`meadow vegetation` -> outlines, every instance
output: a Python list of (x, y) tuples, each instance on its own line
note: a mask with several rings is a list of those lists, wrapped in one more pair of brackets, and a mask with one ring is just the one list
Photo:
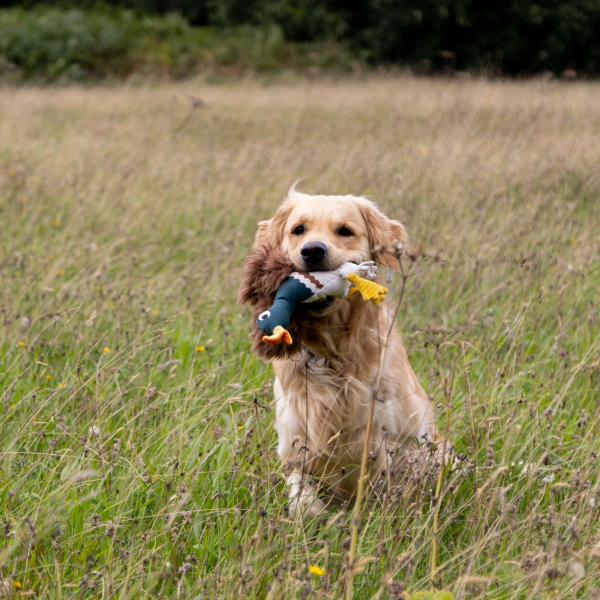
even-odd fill
[[(401, 599), (432, 586), (451, 590), (457, 598), (599, 598), (600, 516), (600, 259), (600, 109), (597, 84), (366, 78), (342, 81), (265, 84), (253, 79), (218, 86), (199, 80), (143, 86), (0, 89), (0, 506), (0, 597), (73, 598), (341, 598), (344, 592), (352, 506), (335, 507), (324, 521), (289, 515), (273, 427), (272, 369), (249, 354), (249, 310), (235, 303), (241, 261), (251, 246), (257, 221), (269, 217), (298, 176), (302, 192), (364, 194), (406, 225), (413, 244), (443, 259), (409, 278), (397, 321), (414, 368), (431, 399), (440, 425), (450, 413), (451, 465), (445, 469), (439, 504), (433, 501), (438, 469), (373, 482), (368, 488), (359, 531), (353, 597)], [(433, 515), (439, 509), (439, 554), (432, 582)], [(390, 301), (396, 300), (400, 280), (394, 275)]]

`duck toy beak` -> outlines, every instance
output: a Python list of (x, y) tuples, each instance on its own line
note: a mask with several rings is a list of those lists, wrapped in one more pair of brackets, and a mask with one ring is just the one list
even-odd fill
[(262, 341), (270, 345), (276, 345), (282, 342), (282, 341), (288, 344), (292, 344), (292, 340), (291, 336), (287, 330), (279, 325), (274, 328), (272, 335), (268, 336), (263, 336)]

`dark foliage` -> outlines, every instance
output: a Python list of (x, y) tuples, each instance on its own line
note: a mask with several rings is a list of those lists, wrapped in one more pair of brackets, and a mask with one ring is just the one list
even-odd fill
[(253, 22), (259, 24), (275, 23), (281, 26), (287, 38), (298, 41), (318, 36), (327, 36), (350, 39), (362, 57), (373, 62), (404, 62), (426, 68), (458, 69), (481, 68), (509, 73), (531, 73), (548, 70), (558, 72), (568, 68), (589, 72), (600, 71), (600, 0), (571, 0), (567, 3), (556, 0), (414, 0), (364, 0), (360, 1), (328, 0), (252, 0), (223, 0), (211, 17), (222, 25), (241, 22)]
[[(224, 29), (241, 25), (280, 26), (287, 40), (298, 42), (327, 39), (348, 40), (360, 58), (375, 63), (404, 63), (427, 70), (481, 69), (512, 74), (528, 74), (549, 70), (559, 73), (566, 69), (574, 69), (583, 73), (597, 73), (600, 69), (600, 0), (507, 0), (175, 0), (109, 0), (108, 4), (141, 12), (160, 14), (178, 12), (193, 25), (217, 25)], [(87, 8), (99, 6), (96, 0), (49, 0), (44, 3), (63, 8), (69, 7)], [(0, 6), (17, 5), (28, 7), (40, 2), (36, 0), (0, 0)]]

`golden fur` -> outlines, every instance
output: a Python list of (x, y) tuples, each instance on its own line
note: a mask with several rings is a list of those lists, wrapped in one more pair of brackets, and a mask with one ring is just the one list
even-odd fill
[[(349, 499), (355, 491), (369, 408), (378, 371), (382, 344), (389, 327), (390, 313), (386, 302), (378, 307), (365, 302), (358, 295), (348, 300), (336, 299), (330, 307), (317, 313), (304, 310), (301, 345), (296, 355), (272, 357), (275, 371), (276, 423), (279, 455), (287, 471), (293, 508), (304, 506), (313, 516), (323, 511), (326, 504), (316, 495), (315, 480), (337, 498)], [(297, 192), (293, 187), (273, 218), (260, 223), (255, 242), (255, 251), (269, 247), (282, 249), (298, 270), (307, 270), (299, 251), (303, 244), (312, 240), (327, 244), (328, 254), (322, 270), (333, 269), (347, 261), (359, 263), (373, 258), (384, 264), (395, 266), (395, 258), (384, 249), (408, 240), (402, 224), (388, 218), (370, 201), (356, 196), (311, 196)], [(392, 461), (400, 467), (416, 446), (415, 440), (436, 439), (433, 410), (411, 367), (399, 335), (392, 330), (384, 363), (376, 403), (370, 443), (370, 469), (372, 474), (390, 469)], [(341, 227), (348, 227), (354, 235), (340, 236)], [(301, 235), (294, 233), (300, 224), (303, 229)]]

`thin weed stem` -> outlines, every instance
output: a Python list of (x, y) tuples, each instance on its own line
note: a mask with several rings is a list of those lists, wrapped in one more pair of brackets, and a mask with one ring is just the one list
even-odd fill
[(364, 491), (370, 438), (372, 426), (374, 410), (389, 340), (399, 309), (403, 299), (407, 280), (410, 275), (410, 270), (407, 274), (403, 267), (401, 257), (399, 257), (399, 262), (402, 278), (398, 302), (392, 318), (388, 328), (384, 343), (380, 350), (380, 357), (378, 371), (376, 381), (373, 389), (365, 434), (358, 487), (352, 521), (351, 540), (348, 561), (348, 577), (346, 589), (346, 599), (351, 600), (353, 596), (353, 582), (355, 571), (355, 563), (358, 533), (361, 517), (362, 500)]
[[(441, 462), (436, 485), (435, 495), (433, 500), (434, 506), (432, 542), (431, 575), (431, 582), (432, 590), (435, 586), (434, 583), (439, 547), (438, 532), (439, 534), (439, 513), (441, 502), (440, 496), (445, 468), (445, 463), (447, 446), (447, 442), (450, 426), (450, 402), (452, 390), (448, 388), (441, 361), (440, 348), (440, 343), (436, 347), (436, 357), (438, 364), (445, 399), (446, 421), (442, 445), (442, 451)], [(451, 386), (454, 378), (452, 377)]]

